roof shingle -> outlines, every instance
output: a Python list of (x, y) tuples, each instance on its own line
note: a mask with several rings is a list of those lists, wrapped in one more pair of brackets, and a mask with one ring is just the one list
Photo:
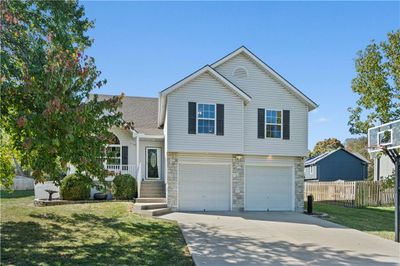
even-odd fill
[[(137, 132), (149, 135), (163, 135), (163, 130), (159, 128), (157, 124), (158, 118), (158, 98), (125, 96), (122, 101), (122, 106), (119, 110), (122, 114), (123, 120), (127, 122), (134, 122), (134, 128)], [(98, 94), (98, 100), (100, 101), (108, 99), (114, 96), (112, 95), (106, 95)]]

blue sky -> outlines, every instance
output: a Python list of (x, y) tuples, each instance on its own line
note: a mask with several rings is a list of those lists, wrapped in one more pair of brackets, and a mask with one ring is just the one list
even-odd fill
[(354, 61), (357, 51), (366, 47), (373, 38), (378, 41), (385, 40), (387, 32), (400, 28), (400, 2), (102, 2), (83, 2), (88, 17), (95, 20), (96, 28), (89, 32), (96, 42), (87, 52), (96, 58), (97, 65), (108, 84), (95, 93), (118, 94), (123, 92), (127, 95), (157, 97), (160, 91), (201, 67), (215, 61), (244, 44), (247, 47), (308, 96), (320, 105), (318, 109), (310, 113), (309, 148), (313, 147), (316, 142), (325, 138), (335, 137), (341, 140), (351, 137), (347, 127), (348, 116), (347, 107), (354, 106), (357, 96), (351, 92), (351, 79), (355, 76)]

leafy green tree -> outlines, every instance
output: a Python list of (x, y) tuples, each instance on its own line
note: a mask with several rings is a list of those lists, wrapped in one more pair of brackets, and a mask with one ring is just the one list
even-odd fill
[(12, 149), (19, 153), (22, 165), (28, 165), (32, 170), (33, 177), (40, 182), (47, 179), (59, 182), (69, 163), (74, 165), (80, 178), (89, 182), (94, 175), (102, 181), (107, 174), (103, 167), (103, 160), (106, 156), (105, 146), (112, 137), (108, 129), (120, 124), (121, 115), (117, 110), (121, 103), (122, 96), (99, 102), (96, 96), (90, 97), (90, 92), (104, 84), (106, 80), (99, 80), (100, 73), (96, 68), (94, 59), (85, 54), (85, 51), (93, 42), (86, 33), (94, 24), (85, 17), (84, 8), (75, 1), (49, 1), (30, 0), (26, 1), (1, 1), (1, 59), (0, 86), (1, 108), (0, 113), (1, 131), (9, 135)]
[(309, 157), (315, 157), (326, 152), (328, 152), (339, 148), (343, 148), (344, 147), (343, 145), (338, 139), (334, 138), (329, 138), (322, 141), (317, 142), (313, 150), (309, 153)]
[(363, 136), (356, 138), (349, 138), (344, 141), (344, 145), (347, 150), (351, 152), (355, 152), (358, 153), (367, 159), (369, 159), (370, 158), (368, 150), (368, 141), (367, 137)]
[(362, 137), (354, 138), (349, 138), (345, 140), (344, 145), (347, 150), (351, 152), (360, 154), (361, 155), (365, 158), (370, 161), (370, 163), (368, 167), (368, 178), (369, 180), (373, 180), (374, 168), (374, 161), (370, 159), (370, 156), (368, 150), (368, 138), (364, 136), (360, 136)]
[(395, 180), (396, 176), (395, 175), (395, 170), (393, 170), (392, 174), (388, 175), (390, 176), (382, 177), (381, 182), (382, 188), (385, 189), (394, 188), (395, 186)]
[(3, 132), (1, 130), (0, 141), (0, 188), (5, 188), (7, 189), (11, 187), (13, 183), (13, 179), (15, 175), (15, 166), (13, 160), (13, 155), (12, 148), (10, 144), (8, 136)]
[(352, 134), (366, 134), (368, 129), (373, 126), (400, 119), (400, 30), (388, 33), (388, 39), (378, 44), (374, 41), (366, 47), (366, 49), (358, 52), (358, 56), (355, 61), (357, 75), (352, 81), (352, 89), (359, 97), (354, 108), (349, 108), (350, 116), (348, 124)]

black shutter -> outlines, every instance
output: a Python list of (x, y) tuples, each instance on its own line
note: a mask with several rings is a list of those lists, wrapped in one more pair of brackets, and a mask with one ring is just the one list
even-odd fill
[(257, 129), (258, 135), (257, 133), (259, 139), (260, 138), (264, 139), (265, 137), (265, 109), (258, 109), (258, 131)]
[(283, 139), (290, 139), (290, 111), (288, 110), (283, 110), (283, 118), (282, 122), (283, 126)]
[(191, 134), (196, 134), (196, 120), (197, 114), (196, 102), (189, 102), (188, 105), (188, 133)]
[(217, 120), (216, 129), (216, 135), (224, 135), (224, 104), (217, 104), (216, 107), (217, 114), (216, 115)]
[(123, 165), (127, 165), (128, 163), (128, 146), (122, 146), (122, 163)]

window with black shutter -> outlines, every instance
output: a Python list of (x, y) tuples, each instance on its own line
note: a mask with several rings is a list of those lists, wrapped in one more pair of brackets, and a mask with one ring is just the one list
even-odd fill
[(224, 104), (217, 104), (217, 127), (216, 134), (219, 135), (224, 135)]
[(290, 111), (288, 110), (283, 110), (283, 139), (290, 139)]
[(196, 134), (196, 127), (197, 107), (196, 102), (189, 102), (188, 105), (188, 133), (191, 134)]
[(127, 165), (128, 163), (128, 146), (122, 146), (122, 163), (123, 165)]
[(257, 134), (258, 138), (260, 138), (264, 139), (265, 137), (265, 109), (263, 109), (259, 108), (258, 111), (258, 119), (257, 117), (258, 125)]

